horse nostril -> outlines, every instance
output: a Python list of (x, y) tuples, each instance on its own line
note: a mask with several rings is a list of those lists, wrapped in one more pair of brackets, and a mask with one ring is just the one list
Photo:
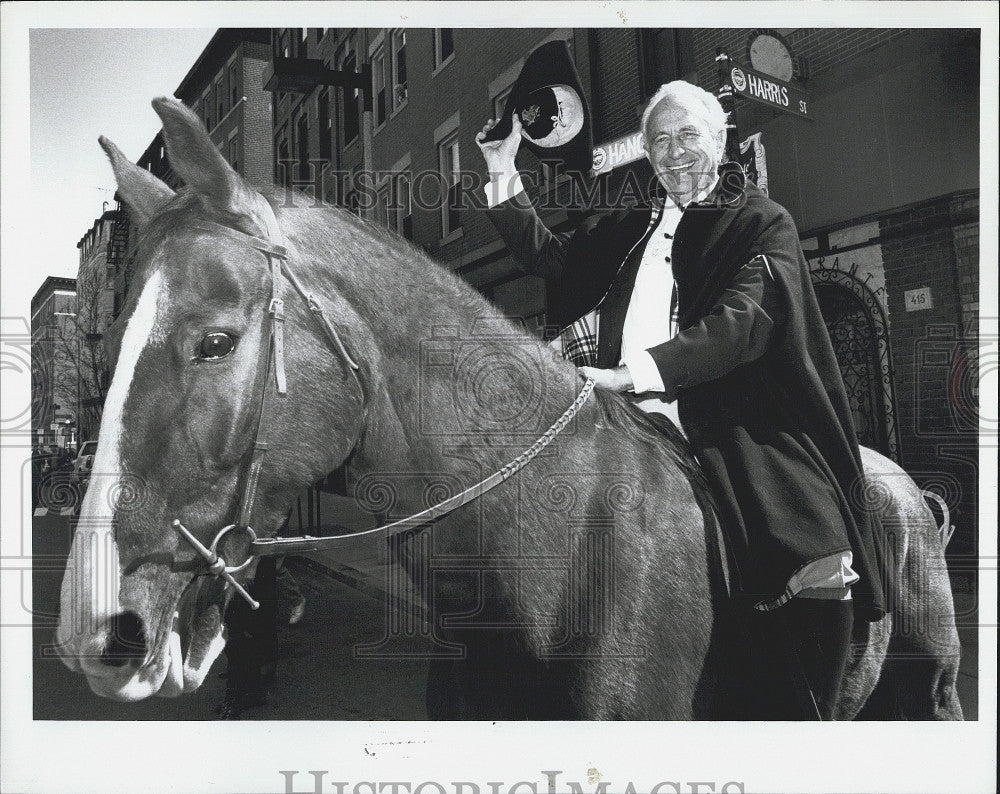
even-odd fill
[(113, 616), (109, 622), (109, 631), (107, 641), (101, 656), (102, 664), (114, 667), (120, 667), (135, 659), (144, 659), (146, 654), (146, 646), (145, 635), (141, 619), (134, 612), (126, 611)]

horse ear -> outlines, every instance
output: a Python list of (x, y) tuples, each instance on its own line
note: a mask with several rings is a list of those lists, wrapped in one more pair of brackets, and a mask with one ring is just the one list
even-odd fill
[(114, 143), (101, 135), (99, 143), (111, 162), (120, 194), (133, 213), (139, 224), (143, 224), (159, 212), (166, 203), (175, 196), (174, 191), (156, 176), (132, 163)]
[(204, 126), (196, 114), (181, 102), (171, 98), (162, 97), (153, 100), (152, 106), (163, 122), (164, 138), (170, 165), (191, 190), (205, 196), (224, 209), (238, 211), (245, 202), (241, 201), (249, 192), (249, 188), (227, 162), (212, 142)]

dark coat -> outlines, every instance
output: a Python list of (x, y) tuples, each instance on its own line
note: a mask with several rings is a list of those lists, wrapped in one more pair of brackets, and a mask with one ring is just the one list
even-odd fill
[[(711, 483), (736, 554), (738, 579), (745, 594), (764, 601), (780, 596), (792, 574), (813, 560), (851, 548), (860, 581), (852, 587), (856, 615), (869, 620), (879, 619), (885, 610), (875, 526), (862, 501), (863, 479), (860, 455), (845, 389), (813, 290), (795, 226), (787, 212), (743, 179), (739, 169), (723, 167), (718, 190), (705, 202), (687, 207), (675, 232), (671, 255), (678, 300), (680, 334), (649, 351), (664, 380), (666, 400), (678, 399), (682, 425)], [(526, 272), (544, 277), (549, 285), (549, 321), (565, 326), (599, 304), (601, 312), (597, 366), (608, 368), (619, 364), (623, 325), (647, 235), (652, 232), (650, 206), (589, 217), (575, 232), (552, 235), (529, 206), (514, 199), (490, 210), (490, 217)]]

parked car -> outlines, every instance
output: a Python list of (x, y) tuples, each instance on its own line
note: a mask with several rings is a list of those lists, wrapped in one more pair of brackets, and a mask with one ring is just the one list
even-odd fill
[(82, 484), (89, 480), (97, 447), (97, 441), (86, 441), (80, 447), (73, 465), (72, 474), (73, 480), (78, 483)]

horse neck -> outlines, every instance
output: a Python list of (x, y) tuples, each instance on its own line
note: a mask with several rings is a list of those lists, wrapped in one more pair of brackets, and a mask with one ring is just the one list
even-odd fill
[[(353, 217), (326, 212), (326, 240), (337, 239), (337, 247), (316, 242), (318, 229), (305, 230), (300, 244), (314, 256), (308, 279), (332, 301), (337, 296), (347, 301), (363, 328), (346, 329), (350, 347), (362, 364), (369, 387), (364, 431), (352, 468), (425, 474), (466, 472), (502, 466), (542, 435), (573, 401), (582, 384), (572, 366), (558, 359), (546, 346), (503, 317), (472, 288), (404, 242), (373, 231)], [(343, 244), (352, 237), (357, 251)]]

